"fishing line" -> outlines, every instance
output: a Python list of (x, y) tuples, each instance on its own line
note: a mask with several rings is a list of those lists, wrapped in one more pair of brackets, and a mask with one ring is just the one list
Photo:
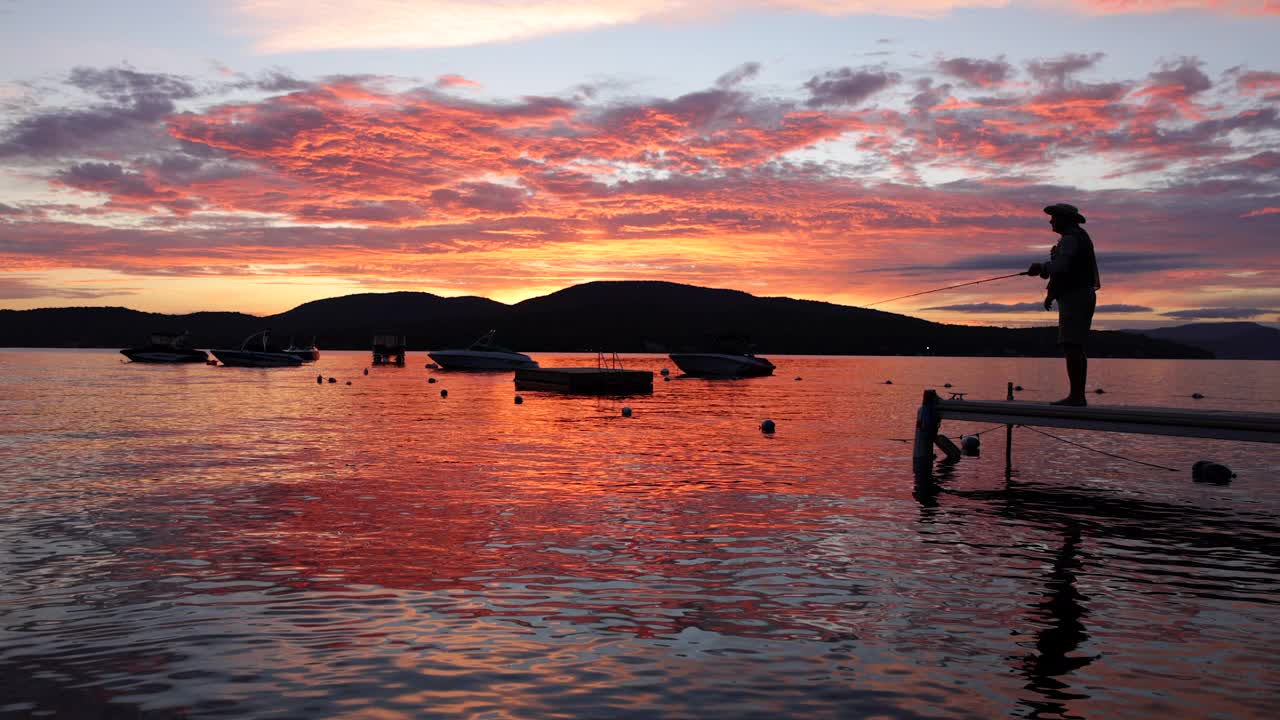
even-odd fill
[(1021, 272), (1008, 275), (995, 277), (929, 290), (919, 292), (875, 302), (864, 306), (865, 307), (870, 307), (894, 301), (947, 290), (999, 280), (1020, 276), (1025, 276), (1027, 272)]
[(1118, 459), (1124, 460), (1149, 467), (1160, 469), (1172, 472), (1179, 472), (1178, 469), (1142, 461), (1090, 447), (1064, 438), (1059, 437), (1031, 426), (1019, 425), (1021, 427), (1070, 445)]

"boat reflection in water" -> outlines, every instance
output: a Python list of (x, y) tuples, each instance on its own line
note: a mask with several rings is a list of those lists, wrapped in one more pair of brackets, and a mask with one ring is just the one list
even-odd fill
[(224, 365), (238, 367), (297, 367), (303, 363), (302, 356), (281, 350), (270, 345), (270, 330), (263, 330), (246, 338), (238, 349), (211, 349), (212, 354)]
[(519, 369), (538, 368), (539, 364), (527, 355), (494, 344), (493, 340), (496, 330), (491, 330), (464, 349), (429, 351), (428, 356), (445, 370), (499, 371)]
[(151, 333), (149, 345), (123, 349), (119, 351), (133, 362), (148, 363), (174, 363), (207, 362), (207, 353), (190, 347), (190, 333), (185, 331), (181, 333), (160, 331)]

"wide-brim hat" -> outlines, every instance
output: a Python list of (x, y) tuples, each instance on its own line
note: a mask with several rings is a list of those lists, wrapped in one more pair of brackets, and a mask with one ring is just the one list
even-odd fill
[(1065, 203), (1057, 203), (1044, 208), (1045, 213), (1055, 217), (1059, 217), (1078, 224), (1082, 224), (1086, 223), (1086, 219), (1075, 206)]

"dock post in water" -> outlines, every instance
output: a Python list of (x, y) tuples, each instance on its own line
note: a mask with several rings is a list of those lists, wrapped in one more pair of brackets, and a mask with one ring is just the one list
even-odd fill
[(913, 465), (917, 481), (927, 481), (931, 479), (934, 456), (933, 450), (941, 420), (937, 412), (938, 394), (933, 390), (924, 390), (922, 402), (917, 414), (916, 429), (913, 448)]
[[(1011, 424), (1006, 424), (1006, 443), (1005, 447), (1006, 475), (1007, 480), (1011, 478), (1012, 462), (1012, 452), (1013, 432), (1014, 426)], [(1011, 380), (1007, 385), (1007, 401), (1014, 401), (1014, 385)]]

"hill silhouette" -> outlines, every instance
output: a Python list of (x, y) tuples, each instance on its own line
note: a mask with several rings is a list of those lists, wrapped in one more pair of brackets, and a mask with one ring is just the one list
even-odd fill
[(1168, 327), (1143, 330), (1125, 330), (1128, 332), (1202, 348), (1211, 352), (1219, 359), (1263, 359), (1280, 360), (1280, 331), (1254, 322), (1218, 322), (1214, 323), (1194, 323)]
[[(744, 292), (653, 281), (587, 283), (512, 305), (477, 297), (447, 298), (420, 292), (351, 295), (309, 302), (283, 313), (262, 317), (224, 311), (168, 315), (111, 307), (83, 307), (0, 311), (0, 347), (126, 347), (143, 342), (153, 330), (190, 330), (198, 347), (235, 347), (249, 334), (268, 327), (282, 343), (290, 336), (306, 342), (314, 336), (321, 349), (368, 349), (374, 332), (405, 334), (413, 351), (464, 346), (489, 329), (497, 329), (500, 344), (525, 351), (572, 351), (663, 352), (707, 348), (718, 335), (750, 337), (760, 353), (792, 354), (943, 355), (989, 356), (1000, 355), (1057, 356), (1056, 327), (1018, 329), (948, 325), (883, 311), (781, 297), (757, 297)], [(1097, 332), (1091, 340), (1092, 356), (1188, 358), (1213, 356), (1206, 350), (1156, 338), (1122, 332)]]

